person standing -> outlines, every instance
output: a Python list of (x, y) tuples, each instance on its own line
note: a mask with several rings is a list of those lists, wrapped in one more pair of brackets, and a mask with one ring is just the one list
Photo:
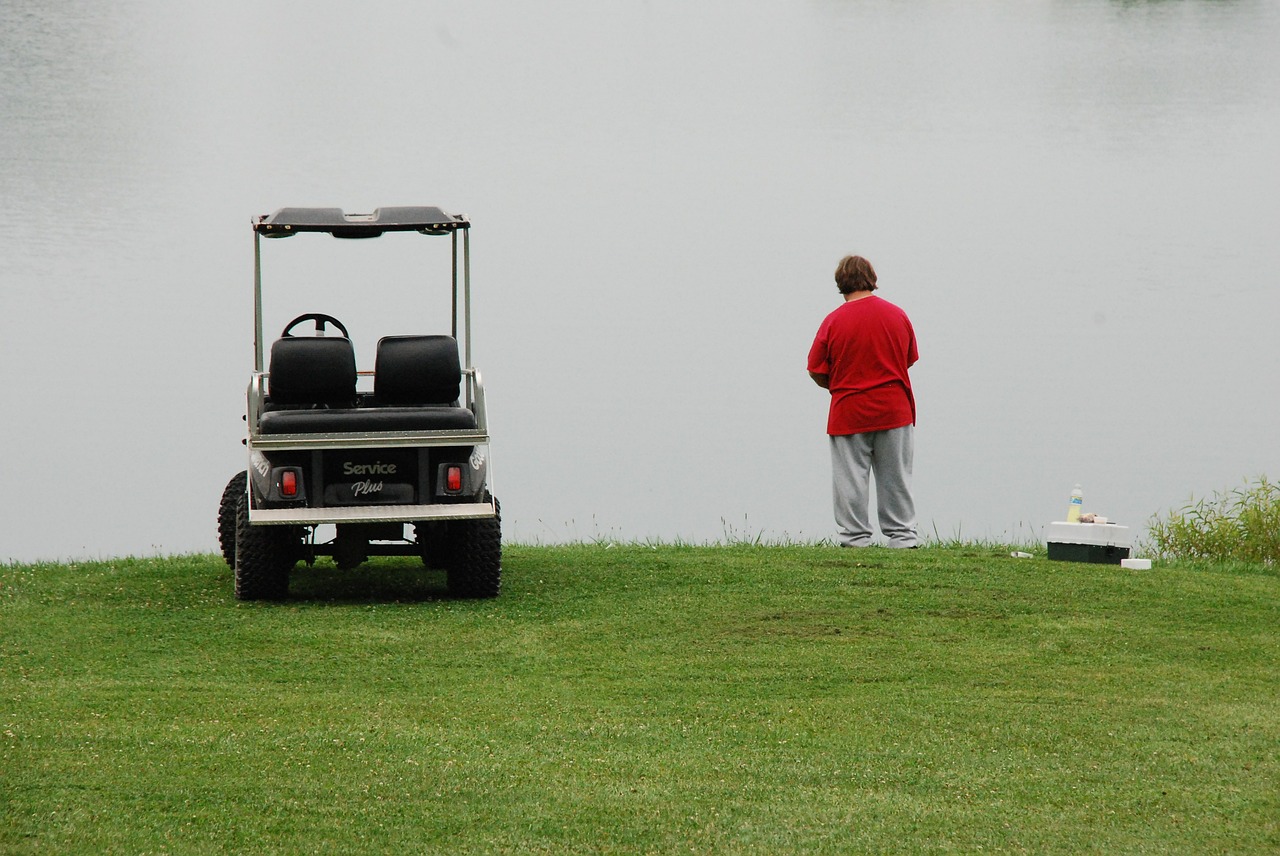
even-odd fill
[(868, 508), (870, 475), (874, 472), (880, 529), (890, 547), (917, 547), (917, 527), (911, 487), (916, 406), (907, 370), (919, 360), (913, 327), (904, 310), (876, 296), (877, 276), (868, 259), (851, 254), (840, 261), (834, 277), (844, 302), (821, 323), (808, 356), (808, 372), (815, 383), (831, 393), (827, 428), (833, 465), (833, 497), (839, 544), (843, 547), (870, 546), (872, 534)]

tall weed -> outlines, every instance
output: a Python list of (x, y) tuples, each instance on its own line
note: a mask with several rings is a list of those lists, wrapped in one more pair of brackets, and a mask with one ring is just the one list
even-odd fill
[(1254, 484), (1246, 480), (1243, 487), (1196, 501), (1193, 496), (1188, 505), (1177, 511), (1170, 511), (1167, 520), (1155, 515), (1149, 523), (1148, 535), (1152, 552), (1159, 558), (1208, 560), (1218, 562), (1239, 561), (1272, 565), (1280, 561), (1280, 486), (1261, 476)]

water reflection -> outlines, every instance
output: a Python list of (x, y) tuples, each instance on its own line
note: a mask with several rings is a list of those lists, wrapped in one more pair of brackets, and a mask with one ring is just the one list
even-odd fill
[[(1072, 484), (1083, 482), (1089, 509), (1138, 526), (1150, 513), (1280, 465), (1271, 435), (1280, 407), (1266, 391), (1280, 355), (1273, 333), (1277, 171), (1280, 9), (1269, 3), (1095, 2), (1008, 4), (776, 3), (743, 15), (732, 3), (649, 4), (621, 10), (561, 2), (530, 9), (391, 3), (357, 13), (335, 2), (288, 10), (240, 3), (185, 10), (142, 1), (108, 9), (7, 3), (0, 10), (1, 341), (21, 392), (5, 424), (4, 557), (25, 558), (212, 549), (216, 495), (240, 461), (243, 391), (252, 362), (250, 217), (284, 205), (440, 204), (474, 218), (478, 362), (486, 373), (507, 534), (524, 540), (575, 537), (721, 538), (727, 528), (804, 538), (830, 533), (823, 401), (804, 377), (803, 359), (816, 324), (835, 300), (830, 269), (846, 251), (873, 258), (887, 297), (908, 309), (920, 334), (917, 494), (925, 529), (982, 537), (1035, 529), (1056, 516)], [(268, 260), (303, 292), (275, 314), (333, 310), (370, 337), (404, 330), (417, 288), (395, 248), (343, 260), (328, 246)]]

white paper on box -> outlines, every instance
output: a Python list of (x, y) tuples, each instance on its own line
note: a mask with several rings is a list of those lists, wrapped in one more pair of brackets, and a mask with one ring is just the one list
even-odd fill
[(1125, 547), (1130, 546), (1129, 527), (1113, 524), (1053, 522), (1048, 525), (1046, 541), (1050, 543), (1061, 543)]

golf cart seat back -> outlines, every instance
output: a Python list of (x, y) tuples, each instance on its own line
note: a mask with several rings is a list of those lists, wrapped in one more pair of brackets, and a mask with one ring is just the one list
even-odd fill
[(452, 336), (442, 335), (385, 336), (378, 341), (374, 380), (374, 399), (377, 404), (395, 406), (456, 405), (460, 396), (461, 372), (457, 342)]
[(357, 371), (353, 345), (347, 337), (300, 337), (286, 336), (272, 344), (269, 368), (269, 384), (271, 407), (307, 406), (352, 407), (357, 399), (356, 387)]
[[(379, 341), (374, 374), (374, 394), (372, 400), (362, 399), (358, 407), (350, 401), (354, 396), (354, 367), (349, 391), (344, 378), (342, 388), (351, 398), (336, 409), (274, 409), (261, 415), (260, 430), (266, 434), (392, 431), (473, 430), (477, 424), (474, 411), (458, 405), (462, 377), (456, 340), (451, 335), (387, 336)], [(275, 384), (275, 350), (273, 346), (272, 377), (273, 400)], [(306, 365), (312, 369), (319, 368), (319, 362), (306, 357)], [(293, 342), (326, 341), (322, 339), (294, 338)], [(337, 375), (335, 371), (333, 393), (337, 392)], [(288, 345), (286, 351), (297, 346)]]

